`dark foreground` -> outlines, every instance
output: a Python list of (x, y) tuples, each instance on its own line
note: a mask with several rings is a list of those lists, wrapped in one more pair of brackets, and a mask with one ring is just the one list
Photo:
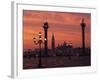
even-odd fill
[[(42, 57), (42, 67), (45, 68), (49, 68), (64, 67), (73, 67), (86, 66), (90, 66), (91, 65), (91, 61), (90, 56), (71, 56), (70, 58), (67, 56), (53, 56), (51, 57)], [(30, 58), (24, 58), (23, 61), (23, 69), (36, 69), (37, 68), (38, 70), (38, 57), (34, 57)]]

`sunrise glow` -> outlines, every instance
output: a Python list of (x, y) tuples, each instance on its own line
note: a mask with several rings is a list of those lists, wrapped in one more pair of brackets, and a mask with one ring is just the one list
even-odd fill
[[(55, 37), (55, 46), (59, 45), (57, 44), (62, 44), (65, 40), (68, 43), (72, 43), (73, 47), (82, 47), (82, 45), (81, 40), (82, 42), (81, 35), (82, 35), (80, 23), (81, 23), (82, 18), (84, 18), (86, 24), (85, 33), (85, 43), (86, 47), (89, 47), (90, 49), (91, 33), (90, 35), (91, 31), (91, 14), (87, 13), (82, 13), (66, 12), (58, 12), (42, 11), (37, 11), (27, 10), (23, 10), (23, 35), (24, 39), (23, 43), (24, 49), (31, 49), (38, 48), (38, 45), (34, 45), (33, 38), (35, 35), (38, 39), (38, 33), (41, 32), (42, 34), (42, 38), (44, 41), (44, 33), (43, 24), (46, 20), (47, 21), (49, 25), (48, 34), (48, 47), (51, 48), (51, 41), (52, 33), (54, 33)], [(42, 46), (43, 48), (43, 43)]]

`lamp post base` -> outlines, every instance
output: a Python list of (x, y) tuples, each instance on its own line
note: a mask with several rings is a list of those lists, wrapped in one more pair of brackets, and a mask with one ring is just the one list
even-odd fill
[(43, 66), (41, 65), (36, 66), (39, 68), (43, 68)]

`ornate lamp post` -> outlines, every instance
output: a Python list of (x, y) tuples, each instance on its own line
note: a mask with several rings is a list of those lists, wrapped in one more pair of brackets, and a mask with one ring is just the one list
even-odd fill
[(84, 21), (84, 18), (83, 18), (81, 23), (80, 23), (82, 30), (82, 52), (84, 56), (85, 53), (85, 27), (86, 25)]
[(41, 56), (41, 44), (43, 43), (42, 38), (42, 33), (40, 31), (38, 35), (39, 36), (39, 40), (37, 42), (36, 37), (33, 38), (34, 42), (36, 45), (39, 44), (39, 53), (38, 60), (39, 58), (38, 68), (42, 68), (42, 64), (41, 61), (42, 63)]
[(47, 31), (48, 33), (48, 29), (49, 25), (48, 27), (48, 22), (44, 22), (43, 29), (44, 27), (44, 45), (45, 51), (45, 55), (48, 55), (48, 36)]

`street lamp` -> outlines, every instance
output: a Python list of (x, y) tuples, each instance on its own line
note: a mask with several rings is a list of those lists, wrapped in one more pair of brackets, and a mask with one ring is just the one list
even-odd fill
[(40, 31), (38, 35), (39, 37), (38, 41), (37, 42), (36, 37), (33, 38), (35, 45), (38, 45), (39, 43), (39, 54), (38, 58), (39, 62), (38, 64), (38, 68), (42, 68), (42, 64), (41, 55), (41, 44), (43, 43), (42, 38), (42, 33)]

